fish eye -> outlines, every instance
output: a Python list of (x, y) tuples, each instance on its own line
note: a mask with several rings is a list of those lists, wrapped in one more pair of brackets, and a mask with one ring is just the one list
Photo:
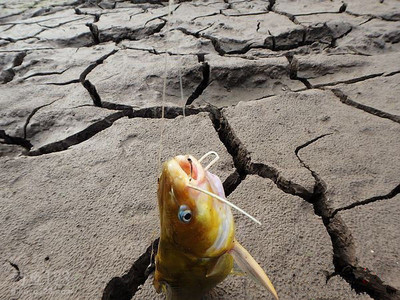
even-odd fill
[(178, 217), (181, 222), (185, 223), (189, 223), (191, 221), (192, 217), (192, 213), (190, 209), (185, 205), (181, 205), (178, 212)]

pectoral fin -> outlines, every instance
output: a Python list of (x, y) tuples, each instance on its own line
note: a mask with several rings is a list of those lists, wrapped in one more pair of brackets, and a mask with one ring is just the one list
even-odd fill
[(277, 300), (279, 299), (276, 291), (274, 287), (268, 277), (263, 270), (249, 253), (246, 249), (235, 240), (233, 248), (229, 252), (232, 256), (237, 265), (246, 273), (250, 275), (255, 281), (259, 283), (270, 291)]
[(226, 266), (225, 259), (224, 255), (222, 255), (210, 266), (206, 275), (206, 277), (210, 277), (218, 274), (221, 273)]
[(246, 276), (246, 273), (242, 271), (242, 269), (238, 266), (236, 262), (235, 261), (232, 269), (230, 275), (237, 276)]

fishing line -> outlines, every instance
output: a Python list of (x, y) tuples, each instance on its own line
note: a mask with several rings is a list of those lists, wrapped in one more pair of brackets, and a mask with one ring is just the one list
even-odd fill
[[(185, 118), (186, 114), (185, 112), (186, 108), (186, 104), (184, 100), (183, 88), (182, 77), (181, 69), (179, 67), (179, 75), (180, 87), (181, 101), (183, 108), (182, 106), (183, 114), (183, 118)], [(182, 58), (181, 59), (182, 61)]]
[(164, 110), (166, 93), (167, 72), (168, 56), (167, 52), (164, 61), (164, 75), (163, 90), (161, 108), (161, 117), (160, 136), (160, 142), (159, 151), (158, 162), (159, 168), (161, 171), (161, 159), (163, 148), (163, 138), (165, 126), (165, 122), (164, 120), (165, 114)]
[[(181, 68), (179, 68), (179, 76), (180, 94), (182, 106), (183, 122), (185, 121), (186, 113), (186, 102), (184, 99), (183, 88), (182, 75)], [(184, 153), (185, 153), (189, 154), (187, 150), (188, 150), (188, 143), (184, 143), (183, 145), (183, 149)], [(183, 65), (182, 61), (183, 59), (183, 57), (181, 57), (181, 61), (180, 65)]]
[[(158, 166), (159, 170), (161, 170), (162, 164), (161, 160), (162, 156), (163, 146), (163, 141), (165, 125), (165, 105), (166, 91), (167, 79), (168, 67), (167, 69), (169, 55), (167, 47), (168, 45), (166, 44), (164, 63), (163, 88), (162, 99), (161, 110), (160, 143), (158, 161)], [(165, 39), (167, 42), (168, 40), (170, 28), (170, 23), (172, 11), (172, 7), (174, 2), (173, 0), (169, 0), (168, 12), (166, 28)]]
[[(158, 165), (159, 173), (161, 173), (162, 163), (163, 142), (165, 126), (165, 110), (166, 88), (167, 82), (168, 66), (168, 62), (169, 54), (167, 50), (168, 46), (166, 42), (164, 61), (163, 87), (162, 97), (161, 110), (161, 116), (160, 135), (159, 148), (158, 161)], [(166, 28), (165, 39), (167, 43), (168, 41), (169, 31), (172, 9), (174, 2), (173, 0), (169, 0), (168, 10), (168, 14)], [(150, 270), (152, 266), (152, 264), (154, 257), (154, 242), (152, 242), (151, 247), (150, 261), (147, 269)], [(181, 94), (183, 93), (181, 90)]]

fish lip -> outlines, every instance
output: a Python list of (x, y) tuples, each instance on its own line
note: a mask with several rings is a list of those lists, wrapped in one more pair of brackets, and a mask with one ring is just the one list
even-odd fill
[(205, 172), (202, 166), (198, 161), (198, 160), (191, 155), (178, 155), (173, 158), (173, 161), (175, 161), (181, 169), (179, 173), (182, 176), (190, 182), (191, 181), (200, 182), (204, 181), (205, 176)]

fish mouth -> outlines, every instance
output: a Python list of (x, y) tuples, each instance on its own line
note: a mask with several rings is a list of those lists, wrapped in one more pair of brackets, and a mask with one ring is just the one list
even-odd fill
[(160, 179), (163, 183), (166, 179), (166, 181), (170, 187), (167, 188), (172, 190), (177, 198), (183, 197), (187, 198), (190, 195), (198, 193), (197, 191), (194, 193), (189, 187), (190, 184), (197, 185), (195, 186), (203, 185), (206, 179), (205, 171), (197, 159), (190, 155), (179, 155), (172, 158), (165, 163), (163, 169)]
[(173, 159), (179, 166), (186, 176), (185, 176), (189, 181), (193, 180), (198, 181), (205, 177), (204, 176), (204, 171), (200, 163), (193, 156), (189, 155), (179, 155), (173, 158)]

